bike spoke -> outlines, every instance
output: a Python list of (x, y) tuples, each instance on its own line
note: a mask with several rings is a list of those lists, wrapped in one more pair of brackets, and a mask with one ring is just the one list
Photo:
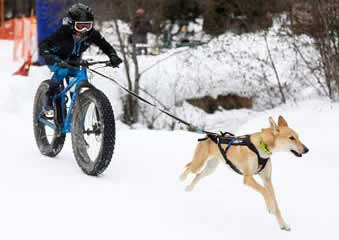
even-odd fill
[(84, 141), (87, 149), (87, 153), (91, 161), (94, 161), (97, 157), (100, 151), (101, 146), (102, 142), (101, 126), (99, 117), (100, 118), (96, 105), (92, 103), (87, 107), (87, 111), (85, 111), (84, 122), (83, 131), (84, 137)]

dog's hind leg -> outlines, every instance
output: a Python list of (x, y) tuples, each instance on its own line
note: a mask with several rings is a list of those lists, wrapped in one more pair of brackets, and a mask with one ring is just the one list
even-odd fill
[(194, 186), (203, 178), (213, 173), (218, 165), (219, 163), (218, 159), (216, 158), (210, 158), (207, 162), (205, 167), (204, 168), (200, 173), (196, 174), (195, 178), (192, 180), (191, 184), (186, 187), (185, 190), (186, 191), (188, 192), (193, 190)]
[(191, 172), (189, 167), (191, 163), (188, 163), (185, 168), (184, 172), (180, 175), (180, 180), (182, 181), (186, 180), (187, 177), (190, 172)]
[(207, 141), (199, 142), (195, 150), (194, 157), (193, 155), (193, 160), (185, 166), (185, 170), (184, 171), (180, 176), (180, 180), (183, 181), (186, 179), (189, 173), (195, 173), (199, 172), (199, 171), (205, 163), (209, 155), (209, 140), (205, 140)]

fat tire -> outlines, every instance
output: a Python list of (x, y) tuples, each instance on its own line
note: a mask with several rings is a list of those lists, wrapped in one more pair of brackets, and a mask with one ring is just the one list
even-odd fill
[[(88, 175), (97, 176), (104, 172), (110, 163), (112, 158), (115, 144), (115, 122), (113, 110), (110, 102), (103, 92), (93, 87), (80, 94), (78, 98), (73, 112), (72, 129), (72, 146), (74, 155), (78, 164), (82, 171)], [(84, 137), (83, 121), (84, 117), (82, 111), (88, 107), (90, 103), (94, 103), (99, 114), (101, 122), (103, 122), (102, 131), (101, 147), (95, 160), (91, 161), (87, 153)]]
[(39, 115), (43, 106), (43, 100), (47, 91), (49, 87), (48, 80), (44, 80), (40, 85), (35, 95), (33, 109), (33, 126), (35, 139), (38, 147), (41, 153), (42, 154), (49, 157), (54, 157), (58, 155), (61, 151), (64, 145), (65, 140), (66, 136), (62, 135), (60, 136), (54, 135), (50, 143), (48, 140), (45, 129), (45, 125), (39, 121)]

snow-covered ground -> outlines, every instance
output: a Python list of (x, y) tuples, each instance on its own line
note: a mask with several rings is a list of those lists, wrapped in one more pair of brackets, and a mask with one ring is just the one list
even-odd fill
[[(268, 126), (268, 115), (276, 118), (281, 113), (311, 151), (302, 158), (295, 158), (291, 153), (279, 153), (273, 156), (273, 182), (283, 215), (292, 228), (291, 232), (281, 231), (275, 221), (274, 217), (268, 214), (263, 199), (259, 194), (244, 186), (242, 178), (225, 166), (220, 166), (215, 174), (203, 180), (192, 193), (184, 192), (185, 185), (177, 179), (185, 164), (191, 160), (196, 141), (202, 135), (181, 131), (167, 132), (169, 131), (130, 130), (121, 124), (117, 125), (117, 140), (115, 152), (111, 164), (103, 175), (95, 178), (84, 175), (76, 165), (72, 151), (69, 137), (62, 152), (54, 159), (47, 158), (39, 153), (34, 140), (32, 125), (32, 104), (35, 90), (40, 82), (49, 74), (45, 67), (33, 67), (29, 78), (10, 76), (21, 65), (10, 63), (11, 43), (0, 40), (0, 67), (1, 71), (0, 90), (0, 147), (1, 151), (0, 196), (0, 239), (13, 240), (32, 239), (36, 240), (85, 239), (174, 239), (178, 240), (197, 239), (298, 239), (337, 239), (336, 225), (339, 214), (337, 186), (339, 182), (338, 142), (339, 104), (333, 104), (324, 99), (312, 100), (287, 105), (264, 112), (252, 112), (236, 111), (219, 113), (213, 117), (207, 116), (208, 125), (217, 125), (219, 130), (229, 130), (230, 122), (233, 130), (240, 134), (254, 132)], [(114, 101), (114, 95), (117, 91), (115, 86), (95, 80), (110, 98), (115, 109), (120, 105)]]

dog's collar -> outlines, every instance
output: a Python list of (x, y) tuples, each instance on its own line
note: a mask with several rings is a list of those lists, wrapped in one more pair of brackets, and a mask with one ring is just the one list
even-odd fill
[(260, 133), (260, 140), (258, 149), (263, 153), (270, 156), (271, 154), (272, 156), (272, 153), (268, 148), (267, 144), (264, 143), (262, 135)]

